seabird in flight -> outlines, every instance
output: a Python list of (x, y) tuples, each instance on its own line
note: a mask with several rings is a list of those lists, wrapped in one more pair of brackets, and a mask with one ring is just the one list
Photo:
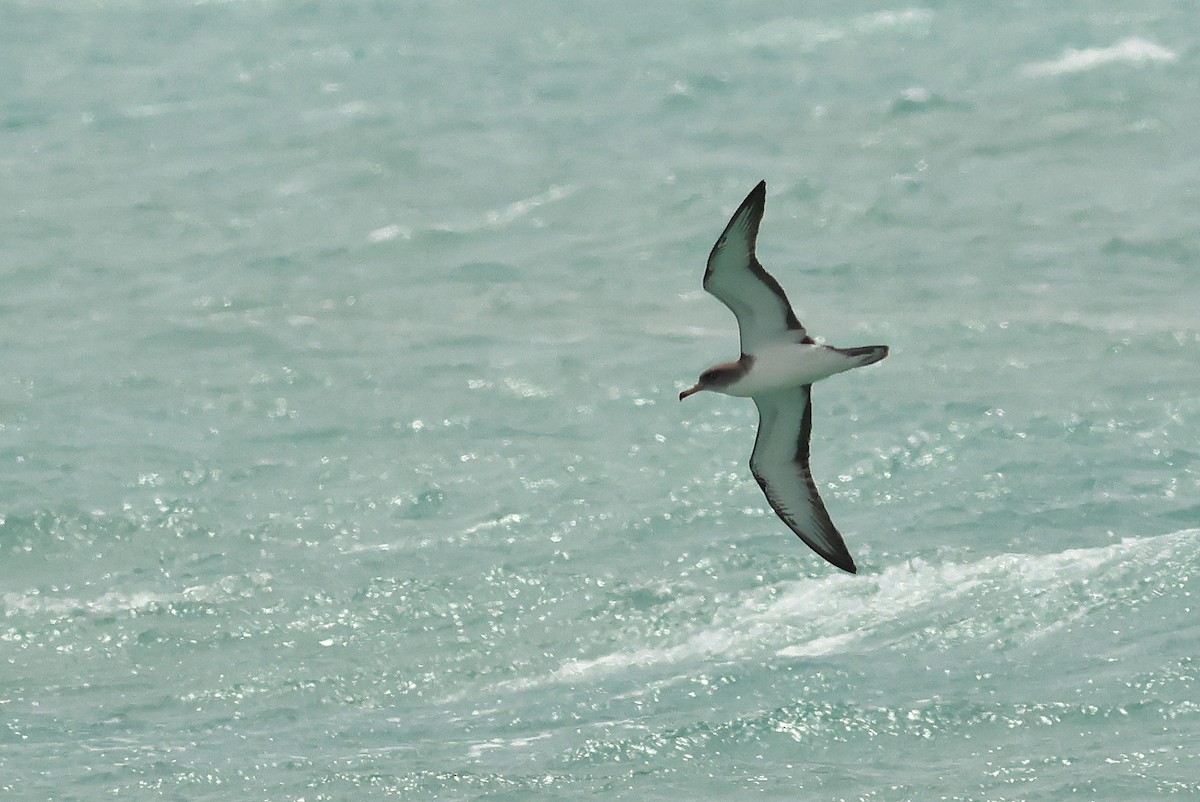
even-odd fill
[(761, 419), (750, 461), (751, 471), (774, 511), (806, 543), (828, 562), (852, 574), (857, 568), (819, 495), (809, 467), (812, 419), (811, 384), (840, 372), (878, 362), (889, 354), (886, 344), (843, 349), (816, 343), (797, 319), (779, 283), (764, 269), (755, 256), (755, 243), (765, 206), (766, 182), (760, 182), (739, 206), (710, 253), (703, 281), (704, 288), (729, 308), (737, 318), (741, 347), (741, 358), (706, 369), (694, 386), (680, 393), (680, 400), (703, 390), (754, 399)]

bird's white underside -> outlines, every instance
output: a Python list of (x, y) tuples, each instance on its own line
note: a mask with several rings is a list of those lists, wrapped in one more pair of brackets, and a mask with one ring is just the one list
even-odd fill
[(796, 389), (858, 366), (862, 359), (848, 357), (836, 349), (817, 344), (802, 344), (778, 341), (770, 345), (763, 346), (753, 353), (753, 363), (751, 369), (739, 380), (725, 387), (712, 387), (714, 391), (737, 397), (750, 397), (788, 389)]

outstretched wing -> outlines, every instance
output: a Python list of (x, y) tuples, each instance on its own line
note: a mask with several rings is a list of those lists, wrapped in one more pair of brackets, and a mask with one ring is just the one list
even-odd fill
[(800, 538), (828, 562), (850, 573), (856, 573), (856, 566), (839, 533), (833, 524), (819, 495), (809, 467), (809, 447), (812, 421), (811, 406), (811, 384), (798, 388), (753, 396), (760, 415), (759, 430), (750, 461), (751, 470), (774, 511)]
[(763, 344), (774, 341), (813, 342), (796, 317), (781, 286), (760, 264), (755, 255), (756, 239), (765, 204), (766, 184), (763, 180), (752, 190), (735, 213), (710, 253), (703, 282), (704, 288), (731, 309), (739, 324), (742, 353), (752, 354)]

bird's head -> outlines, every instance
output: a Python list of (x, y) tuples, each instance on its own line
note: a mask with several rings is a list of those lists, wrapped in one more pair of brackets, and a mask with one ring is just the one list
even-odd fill
[(700, 376), (696, 384), (680, 393), (679, 400), (683, 400), (687, 397), (703, 390), (714, 390), (719, 392), (724, 388), (732, 384), (746, 374), (751, 360), (748, 356), (737, 361), (719, 364), (704, 371)]
[(681, 392), (679, 395), (679, 400), (681, 401), (690, 396), (705, 389), (703, 378), (690, 388)]

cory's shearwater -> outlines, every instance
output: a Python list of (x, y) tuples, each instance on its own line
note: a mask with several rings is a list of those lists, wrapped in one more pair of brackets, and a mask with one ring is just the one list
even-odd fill
[(780, 284), (764, 269), (755, 256), (756, 239), (765, 204), (766, 182), (760, 182), (739, 206), (710, 253), (703, 281), (704, 288), (727, 306), (737, 318), (741, 345), (741, 358), (706, 369), (694, 386), (680, 393), (680, 400), (704, 390), (753, 399), (759, 411), (759, 429), (750, 460), (750, 469), (774, 511), (806, 543), (828, 562), (853, 574), (857, 568), (819, 495), (809, 467), (811, 425), (811, 384), (840, 372), (878, 362), (888, 355), (887, 345), (839, 348), (816, 343), (796, 317)]

